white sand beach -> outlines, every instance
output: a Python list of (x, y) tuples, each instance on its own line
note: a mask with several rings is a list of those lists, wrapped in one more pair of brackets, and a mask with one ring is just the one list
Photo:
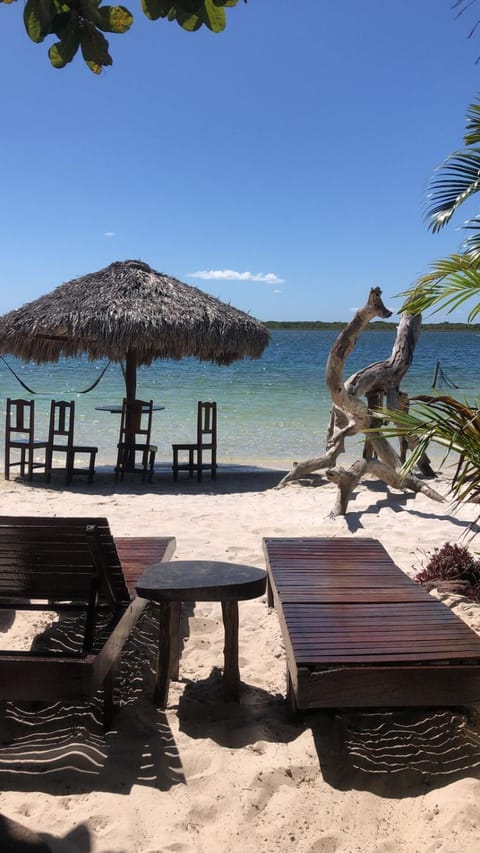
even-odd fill
[[(44, 709), (9, 706), (0, 726), (0, 813), (35, 831), (57, 853), (270, 853), (291, 850), (304, 853), (473, 853), (478, 850), (480, 826), (480, 728), (473, 719), (444, 710), (365, 714), (307, 714), (296, 724), (288, 721), (285, 703), (285, 660), (277, 617), (262, 598), (240, 603), (240, 662), (242, 689), (240, 705), (223, 704), (219, 671), (222, 664), (223, 632), (219, 604), (198, 604), (189, 614), (179, 682), (172, 683), (166, 713), (154, 708), (151, 698), (156, 625), (146, 617), (125, 650), (122, 667), (123, 704), (111, 732), (104, 736), (97, 718), (85, 707)], [(317, 488), (294, 485), (275, 491), (282, 472), (220, 469), (217, 481), (172, 481), (166, 472), (144, 486), (133, 480), (115, 485), (111, 473), (100, 473), (92, 486), (77, 482), (66, 491), (60, 480), (51, 485), (1, 481), (2, 514), (22, 515), (106, 515), (114, 535), (172, 535), (178, 540), (174, 559), (210, 558), (264, 567), (262, 536), (366, 536), (378, 538), (398, 565), (412, 576), (435, 546), (458, 541), (478, 515), (478, 505), (469, 504), (453, 514), (450, 504), (437, 504), (422, 496), (404, 495), (375, 482), (359, 486), (346, 518), (329, 518), (335, 487), (325, 483)], [(443, 596), (444, 601), (480, 634), (480, 606), (457, 596)], [(2, 642), (14, 645), (25, 640), (21, 621), (2, 613), (0, 627)]]

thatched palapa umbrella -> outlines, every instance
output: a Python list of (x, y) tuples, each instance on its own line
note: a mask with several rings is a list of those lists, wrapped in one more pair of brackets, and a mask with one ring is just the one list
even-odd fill
[(265, 326), (247, 314), (232, 307), (198, 289), (152, 269), (142, 261), (128, 260), (114, 263), (100, 271), (80, 277), (58, 287), (50, 293), (0, 317), (0, 353), (9, 353), (26, 361), (41, 363), (58, 361), (61, 356), (74, 357), (86, 352), (91, 360), (105, 357), (125, 364), (126, 399), (136, 399), (136, 366), (149, 365), (156, 358), (178, 359), (187, 356), (224, 365), (244, 357), (259, 358), (269, 340), (269, 333)]

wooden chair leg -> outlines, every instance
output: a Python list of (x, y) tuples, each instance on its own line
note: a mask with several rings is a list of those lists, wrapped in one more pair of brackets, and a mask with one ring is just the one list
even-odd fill
[(149, 474), (148, 479), (151, 483), (153, 479), (154, 469), (155, 455), (155, 451), (150, 451), (149, 466)]
[(112, 726), (113, 720), (117, 706), (115, 702), (115, 687), (117, 676), (119, 675), (120, 665), (120, 659), (117, 659), (110, 669), (104, 681), (103, 690), (103, 727), (104, 731), (108, 731)]
[(117, 463), (115, 469), (115, 481), (123, 480), (124, 476), (125, 469), (126, 463), (126, 449), (123, 447), (118, 450)]
[[(28, 480), (33, 481), (33, 471), (34, 453), (33, 448), (22, 448), (21, 455), (22, 458), (21, 467), (22, 476), (25, 476), (25, 466), (27, 469)], [(28, 459), (26, 461), (26, 454)], [(28, 449), (28, 456), (27, 454)]]
[(67, 451), (66, 456), (66, 484), (70, 484), (73, 478), (74, 460), (74, 451)]
[(51, 478), (53, 462), (53, 451), (51, 447), (47, 447), (46, 453), (45, 464), (45, 478), (47, 483), (51, 483)]
[(88, 474), (88, 483), (92, 483), (93, 481), (94, 476), (95, 472), (95, 467), (96, 451), (91, 450), (90, 455), (90, 460)]

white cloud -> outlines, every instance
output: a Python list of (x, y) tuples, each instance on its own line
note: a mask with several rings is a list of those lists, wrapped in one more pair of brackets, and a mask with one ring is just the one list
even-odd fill
[(187, 274), (191, 277), (206, 280), (221, 280), (244, 281), (249, 281), (264, 282), (270, 284), (283, 284), (285, 280), (272, 273), (263, 274), (263, 273), (240, 272), (226, 269), (228, 270), (202, 270)]
[(115, 236), (115, 232), (111, 231), (106, 231), (108, 232), (104, 232), (104, 236), (110, 238)]
[(277, 288), (275, 289), (274, 289), (273, 293), (277, 294), (281, 294), (283, 291), (281, 289)]

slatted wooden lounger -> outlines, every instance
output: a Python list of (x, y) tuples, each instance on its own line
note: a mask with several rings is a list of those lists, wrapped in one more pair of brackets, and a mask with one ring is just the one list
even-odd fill
[(123, 646), (148, 602), (135, 596), (134, 584), (143, 571), (157, 563), (170, 558), (175, 549), (175, 539), (171, 537), (145, 537), (113, 538), (106, 518), (45, 518), (0, 516), (0, 608), (12, 610), (46, 610), (78, 615), (78, 627), (67, 644), (59, 649), (37, 637), (28, 651), (0, 650), (0, 700), (27, 701), (72, 701), (93, 695), (103, 687), (105, 728), (110, 725), (113, 713), (113, 680)]
[(267, 566), (268, 604), (276, 607), (282, 629), (287, 661), (287, 698), (292, 716), (299, 710), (351, 707), (461, 706), (480, 702), (480, 637), (443, 604), (418, 585), (396, 566), (378, 540), (364, 538), (266, 538), (264, 544)]

